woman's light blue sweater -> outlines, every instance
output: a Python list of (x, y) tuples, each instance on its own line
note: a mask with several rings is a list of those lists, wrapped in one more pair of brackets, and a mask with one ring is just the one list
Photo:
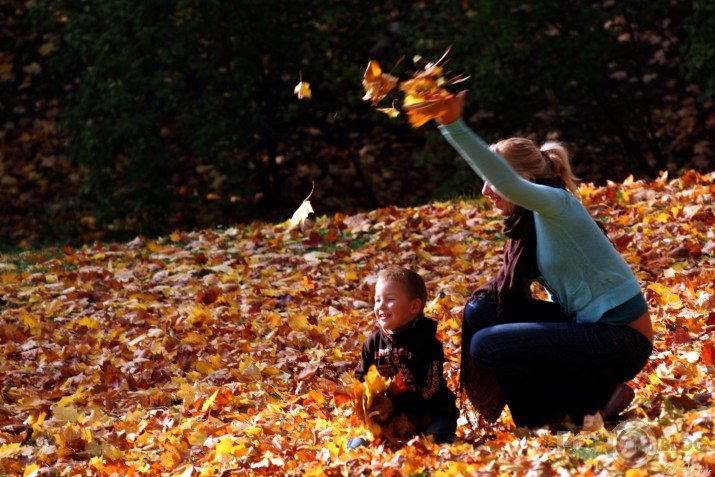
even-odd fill
[(568, 315), (578, 322), (597, 322), (604, 313), (641, 293), (640, 285), (624, 259), (603, 233), (580, 201), (565, 190), (532, 183), (518, 175), (505, 160), (490, 150), (486, 143), (468, 127), (464, 120), (460, 119), (450, 124), (440, 126), (441, 133), (461, 155), (475, 172), (490, 183), (501, 196), (520, 206), (533, 211), (537, 238), (536, 259), (542, 282), (552, 298), (564, 307)]

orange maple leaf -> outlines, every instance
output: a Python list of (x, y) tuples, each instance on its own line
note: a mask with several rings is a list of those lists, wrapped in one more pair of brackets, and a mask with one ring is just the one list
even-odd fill
[[(420, 110), (419, 106), (428, 105), (451, 94), (445, 87), (467, 80), (461, 74), (449, 79), (444, 77), (444, 69), (440, 64), (445, 59), (451, 48), (450, 46), (438, 61), (433, 63), (424, 63), (420, 57), (415, 58), (415, 63), (425, 64), (422, 68), (412, 74), (411, 78), (398, 84), (396, 77), (389, 74), (383, 73), (378, 62), (374, 60), (370, 60), (364, 76), (363, 83), (366, 93), (363, 99), (372, 101), (374, 107), (397, 85), (405, 95), (402, 106), (407, 113), (408, 121), (412, 127), (419, 127), (440, 115), (439, 111)], [(377, 110), (386, 114), (393, 118), (398, 116), (399, 112), (393, 101), (392, 108), (376, 108)]]
[(316, 288), (314, 283), (313, 283), (308, 275), (304, 275), (303, 280), (300, 281), (300, 284), (311, 290)]
[(362, 82), (366, 93), (362, 99), (371, 101), (374, 107), (397, 85), (398, 78), (390, 74), (383, 72), (379, 64), (376, 60), (370, 60), (364, 75), (363, 82)]

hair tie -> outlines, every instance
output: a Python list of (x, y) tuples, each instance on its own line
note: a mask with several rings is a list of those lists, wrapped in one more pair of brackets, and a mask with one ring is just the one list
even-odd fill
[(551, 164), (551, 159), (546, 151), (542, 150), (540, 150), (541, 155), (545, 162), (549, 164)]

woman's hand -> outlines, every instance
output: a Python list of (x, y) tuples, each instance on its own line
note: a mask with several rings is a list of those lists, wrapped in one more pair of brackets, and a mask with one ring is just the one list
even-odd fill
[(468, 91), (464, 90), (455, 95), (451, 95), (436, 99), (410, 105), (404, 108), (406, 111), (417, 111), (422, 114), (434, 117), (438, 124), (446, 125), (455, 121), (461, 117), (463, 113), (465, 99)]
[(454, 95), (449, 96), (444, 99), (444, 112), (435, 120), (440, 124), (445, 125), (450, 124), (460, 118), (463, 113), (465, 99), (468, 92), (467, 89), (459, 92), (456, 96)]

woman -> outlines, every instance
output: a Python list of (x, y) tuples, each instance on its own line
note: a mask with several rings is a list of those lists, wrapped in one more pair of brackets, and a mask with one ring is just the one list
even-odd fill
[[(646, 303), (637, 280), (625, 261), (573, 193), (577, 189), (566, 149), (558, 143), (546, 143), (539, 149), (530, 140), (519, 138), (507, 139), (489, 147), (461, 119), (466, 91), (429, 103), (422, 112), (434, 115), (443, 135), (485, 182), (483, 192), (506, 218), (505, 231), (509, 239), (502, 267), (492, 281), (474, 292), (465, 308), (463, 323), (462, 387), (472, 402), (487, 420), (496, 421), (506, 401), (516, 425), (533, 427), (547, 424), (552, 417), (566, 413), (579, 425), (585, 415), (600, 412), (605, 419), (617, 416), (632, 400), (634, 391), (624, 383), (636, 376), (648, 361), (652, 349), (653, 331)], [(531, 299), (530, 287), (532, 280), (543, 283), (552, 301)]]

